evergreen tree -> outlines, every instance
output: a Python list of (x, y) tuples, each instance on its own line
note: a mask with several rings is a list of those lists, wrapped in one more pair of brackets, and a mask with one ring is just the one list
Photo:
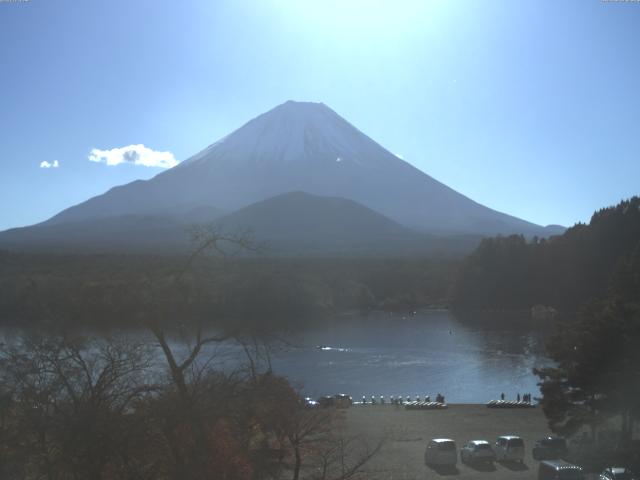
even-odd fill
[(561, 326), (548, 344), (548, 353), (556, 363), (555, 367), (536, 370), (536, 374), (541, 378), (542, 406), (551, 428), (558, 433), (572, 434), (587, 424), (594, 433), (599, 425), (613, 416), (619, 416), (621, 420), (621, 431), (623, 440), (631, 440), (634, 422), (640, 419), (640, 310), (640, 241), (632, 254), (621, 259), (607, 296), (604, 300), (591, 302), (581, 312), (577, 321)]

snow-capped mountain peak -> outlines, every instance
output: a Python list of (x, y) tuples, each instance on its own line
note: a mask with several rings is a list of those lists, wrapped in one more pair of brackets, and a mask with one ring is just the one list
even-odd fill
[(257, 202), (289, 192), (297, 191), (319, 196), (342, 197), (359, 203), (405, 226), (431, 233), (448, 234), (501, 234), (518, 233), (545, 235), (544, 228), (485, 207), (444, 185), (385, 149), (322, 103), (288, 101), (257, 117), (189, 159), (147, 181), (139, 181), (118, 187), (62, 212), (47, 222), (52, 224), (105, 216), (188, 210), (198, 206), (213, 207), (222, 211), (231, 212)]
[(308, 161), (334, 163), (352, 162), (358, 164), (366, 164), (369, 150), (381, 147), (324, 104), (311, 102), (299, 102), (290, 100), (257, 117), (192, 157), (181, 163), (185, 166), (200, 162), (216, 162), (224, 158), (245, 164), (260, 164), (266, 162), (286, 165), (291, 163)]

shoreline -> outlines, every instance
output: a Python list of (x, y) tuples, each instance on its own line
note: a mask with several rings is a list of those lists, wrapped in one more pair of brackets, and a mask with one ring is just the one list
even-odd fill
[[(404, 407), (408, 404), (406, 402), (402, 404), (394, 404), (387, 401), (383, 404), (378, 403), (374, 404), (368, 403), (364, 404), (361, 402), (353, 402), (352, 407), (356, 408), (375, 407)], [(448, 402), (443, 405), (447, 406), (444, 408), (455, 407), (484, 407), (490, 410), (493, 408), (487, 406), (487, 402), (456, 402), (450, 403)], [(535, 408), (539, 407), (539, 403), (531, 403), (528, 408)], [(522, 409), (517, 407), (513, 408), (510, 408), (504, 407), (503, 410), (519, 410)], [(508, 402), (508, 399), (504, 400)]]

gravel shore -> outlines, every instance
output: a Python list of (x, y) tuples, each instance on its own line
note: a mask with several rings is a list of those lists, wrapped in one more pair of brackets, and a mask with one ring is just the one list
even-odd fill
[[(492, 409), (476, 404), (454, 404), (443, 410), (405, 410), (402, 406), (388, 405), (376, 405), (354, 406), (347, 410), (345, 416), (348, 433), (354, 435), (362, 435), (373, 441), (386, 435), (386, 442), (380, 452), (367, 466), (367, 478), (397, 480), (440, 478), (444, 477), (464, 479), (481, 478), (500, 480), (505, 479), (536, 479), (538, 461), (533, 460), (531, 453), (535, 440), (549, 434), (544, 415), (539, 407), (527, 409)], [(458, 449), (468, 441), (474, 439), (484, 439), (494, 443), (497, 437), (506, 434), (520, 435), (525, 441), (526, 455), (524, 465), (496, 463), (494, 467), (474, 467), (463, 464), (459, 461), (455, 469), (444, 471), (426, 466), (423, 457), (427, 442), (432, 438), (442, 437), (451, 438), (456, 441)]]

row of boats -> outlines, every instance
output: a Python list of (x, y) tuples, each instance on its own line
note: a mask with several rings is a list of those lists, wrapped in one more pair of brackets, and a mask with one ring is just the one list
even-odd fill
[(521, 401), (499, 400), (491, 400), (485, 405), (489, 408), (533, 408), (536, 406), (530, 402)]

